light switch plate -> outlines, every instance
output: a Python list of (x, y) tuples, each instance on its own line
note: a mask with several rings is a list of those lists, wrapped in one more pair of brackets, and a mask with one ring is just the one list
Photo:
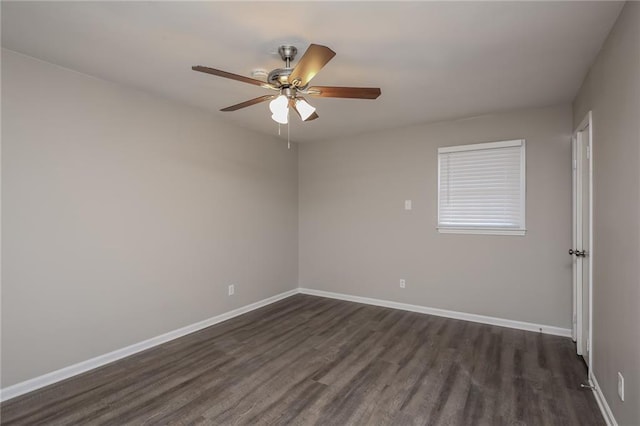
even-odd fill
[(412, 201), (410, 200), (405, 200), (404, 205), (405, 210), (412, 210)]

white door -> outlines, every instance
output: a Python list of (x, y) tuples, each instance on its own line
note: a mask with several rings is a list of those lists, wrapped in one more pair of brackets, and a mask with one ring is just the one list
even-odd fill
[(591, 140), (590, 114), (585, 121), (575, 132), (573, 140), (573, 240), (573, 246), (569, 252), (573, 258), (574, 296), (574, 314), (575, 322), (574, 329), (578, 354), (582, 355), (588, 367), (590, 367), (591, 357), (591, 310), (592, 306), (591, 273), (591, 188), (592, 181)]

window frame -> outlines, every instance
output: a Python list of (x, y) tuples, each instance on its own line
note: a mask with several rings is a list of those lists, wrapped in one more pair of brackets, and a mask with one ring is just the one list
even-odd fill
[[(526, 143), (525, 139), (518, 139), (504, 141), (477, 143), (471, 144), (440, 147), (437, 152), (437, 222), (436, 227), (439, 233), (460, 234), (508, 235), (515, 236), (525, 236), (527, 231), (526, 226)], [(510, 147), (520, 147), (520, 191), (521, 213), (521, 228), (507, 228), (483, 226), (453, 226), (449, 225), (443, 226), (440, 225), (441, 163), (441, 154), (466, 151), (481, 151), (499, 148), (507, 148)]]

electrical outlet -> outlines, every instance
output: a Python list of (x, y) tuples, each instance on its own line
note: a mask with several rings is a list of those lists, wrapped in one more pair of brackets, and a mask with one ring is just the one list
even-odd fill
[(406, 280), (404, 279), (400, 279), (399, 284), (400, 288), (405, 288), (406, 286)]
[(622, 402), (623, 401), (624, 403), (624, 378), (620, 372), (617, 373), (618, 377), (618, 394)]
[(235, 286), (232, 284), (228, 286), (228, 294), (229, 296), (234, 295), (235, 291)]

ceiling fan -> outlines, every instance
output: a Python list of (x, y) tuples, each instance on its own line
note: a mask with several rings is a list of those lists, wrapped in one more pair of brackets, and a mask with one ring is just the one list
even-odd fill
[(309, 86), (310, 80), (337, 54), (326, 46), (311, 44), (295, 67), (290, 66), (297, 53), (297, 48), (290, 45), (284, 45), (279, 47), (278, 51), (286, 67), (275, 69), (268, 74), (266, 82), (216, 69), (198, 65), (192, 67), (193, 70), (259, 86), (279, 93), (261, 96), (244, 102), (221, 109), (221, 111), (233, 111), (267, 101), (271, 101), (270, 106), (273, 120), (281, 124), (288, 124), (289, 109), (293, 110), (303, 121), (310, 121), (318, 118), (315, 108), (309, 104), (303, 96), (366, 99), (376, 99), (381, 93), (379, 88), (321, 86)]

